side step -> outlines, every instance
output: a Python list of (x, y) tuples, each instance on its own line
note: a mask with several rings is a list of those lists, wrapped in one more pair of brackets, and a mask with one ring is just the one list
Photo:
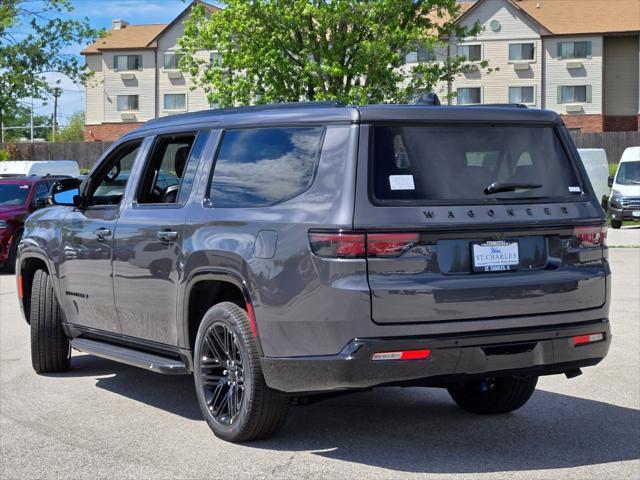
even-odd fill
[(82, 338), (71, 339), (71, 345), (74, 349), (100, 357), (122, 363), (152, 371), (157, 373), (178, 375), (191, 373), (182, 361), (157, 355), (103, 342)]

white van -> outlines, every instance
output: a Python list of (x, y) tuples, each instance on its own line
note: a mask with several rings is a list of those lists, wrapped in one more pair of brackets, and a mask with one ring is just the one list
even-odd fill
[(631, 220), (640, 221), (640, 146), (625, 148), (619, 164), (615, 176), (609, 178), (609, 183), (612, 187), (611, 196), (609, 200), (609, 207), (611, 215), (611, 226), (615, 229), (620, 228), (623, 220)]
[(0, 176), (44, 176), (48, 175), (55, 176), (63, 176), (78, 177), (81, 173), (77, 162), (69, 160), (54, 160), (52, 161), (8, 161), (0, 162)]
[(608, 185), (608, 179), (609, 175), (607, 154), (605, 150), (600, 148), (583, 148), (578, 150), (581, 159), (597, 197), (600, 201), (602, 206), (606, 209), (608, 200), (610, 193), (610, 189)]

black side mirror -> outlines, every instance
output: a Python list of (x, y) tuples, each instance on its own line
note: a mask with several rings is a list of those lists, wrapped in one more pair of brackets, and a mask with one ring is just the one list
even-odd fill
[(34, 202), (34, 206), (36, 209), (39, 208), (45, 207), (49, 205), (49, 202), (47, 198), (36, 198)]
[(67, 178), (55, 182), (52, 187), (51, 194), (51, 203), (55, 205), (68, 206), (79, 206), (80, 202), (79, 192), (80, 180), (76, 178)]
[(613, 176), (609, 176), (608, 179), (608, 186), (611, 187), (612, 187), (614, 182), (614, 178)]

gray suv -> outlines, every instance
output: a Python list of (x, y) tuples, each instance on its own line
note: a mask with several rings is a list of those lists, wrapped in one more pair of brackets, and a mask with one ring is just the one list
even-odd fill
[(37, 373), (67, 371), (71, 348), (164, 374), (193, 374), (202, 414), (217, 436), (236, 442), (268, 437), (282, 425), (290, 404), (334, 393), (390, 385), (446, 388), (460, 408), (480, 414), (502, 414), (522, 407), (533, 394), (539, 375), (562, 374), (572, 378), (604, 358), (611, 342), (608, 318), (610, 273), (605, 242), (605, 218), (568, 133), (556, 113), (518, 108), (385, 105), (351, 108), (329, 102), (205, 111), (151, 121), (117, 141), (81, 183), (70, 178), (55, 183), (51, 201), (59, 206), (40, 210), (27, 219), (16, 268), (20, 302), (31, 331), (33, 367)]

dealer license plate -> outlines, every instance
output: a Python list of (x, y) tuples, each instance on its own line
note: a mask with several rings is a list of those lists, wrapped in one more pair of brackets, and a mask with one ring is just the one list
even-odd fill
[(640, 211), (633, 211), (632, 214), (633, 217), (640, 217)]
[(519, 264), (519, 250), (517, 242), (501, 241), (489, 241), (481, 243), (472, 243), (473, 268), (475, 272), (492, 272), (516, 270)]

